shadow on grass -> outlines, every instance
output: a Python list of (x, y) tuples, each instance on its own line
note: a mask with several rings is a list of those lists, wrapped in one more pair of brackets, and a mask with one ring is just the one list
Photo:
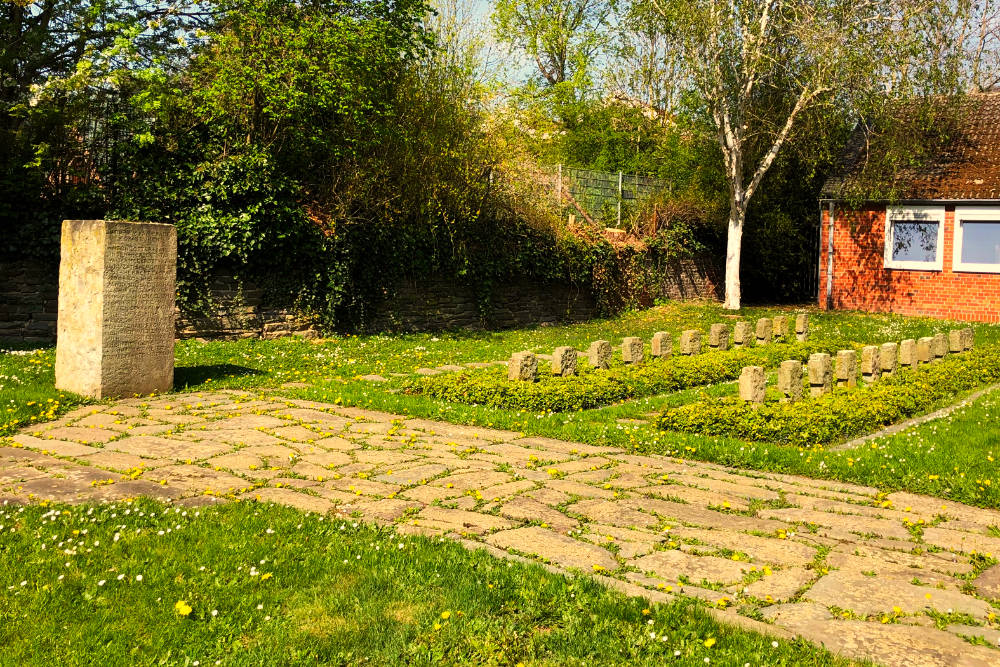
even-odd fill
[(223, 363), (223, 364), (200, 365), (196, 366), (175, 368), (174, 379), (174, 389), (179, 390), (193, 386), (204, 384), (207, 380), (220, 380), (235, 377), (245, 377), (266, 375), (266, 371), (236, 365)]

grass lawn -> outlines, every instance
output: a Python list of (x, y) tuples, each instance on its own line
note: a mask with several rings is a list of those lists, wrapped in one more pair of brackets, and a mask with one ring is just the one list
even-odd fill
[(586, 578), (568, 579), (537, 567), (497, 559), (444, 540), (410, 537), (276, 506), (247, 503), (183, 510), (145, 501), (98, 506), (0, 507), (0, 635), (0, 664), (229, 664), (469, 664), (514, 665), (592, 664), (849, 665), (804, 642), (775, 642), (762, 635), (720, 625), (690, 601), (654, 605), (608, 590)]
[[(547, 353), (560, 344), (585, 349), (592, 340), (603, 338), (616, 343), (627, 334), (648, 338), (659, 329), (676, 334), (687, 328), (707, 329), (709, 324), (734, 318), (717, 304), (672, 303), (665, 306), (583, 324), (509, 331), (336, 337), (315, 343), (293, 339), (205, 343), (187, 341), (177, 345), (177, 389), (278, 387), (292, 381), (310, 386), (282, 391), (302, 397), (573, 440), (669, 454), (755, 469), (788, 472), (869, 484), (887, 491), (904, 489), (989, 507), (1000, 507), (1000, 475), (993, 459), (1000, 436), (1000, 425), (986, 418), (973, 431), (960, 430), (958, 417), (917, 429), (922, 436), (900, 436), (869, 445), (863, 450), (839, 452), (754, 443), (727, 438), (662, 432), (643, 422), (649, 414), (709, 395), (728, 395), (736, 390), (730, 383), (633, 400), (601, 408), (568, 413), (535, 413), (446, 402), (400, 391), (407, 379), (391, 375), (442, 364), (500, 360), (523, 348)], [(54, 411), (47, 399), (60, 402), (59, 410), (74, 400), (52, 390), (52, 349), (26, 356), (0, 355), (0, 400), (0, 436)], [(920, 337), (958, 326), (934, 320), (886, 315), (817, 312), (810, 315), (811, 340), (843, 340), (869, 344)], [(975, 325), (977, 346), (1000, 344), (1000, 325)], [(744, 309), (738, 317), (750, 320), (780, 312), (774, 309)], [(357, 379), (372, 372), (390, 380), (379, 384)]]

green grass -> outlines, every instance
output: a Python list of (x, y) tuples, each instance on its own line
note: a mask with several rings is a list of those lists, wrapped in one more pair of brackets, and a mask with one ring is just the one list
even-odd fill
[[(1000, 478), (995, 463), (981, 457), (1000, 437), (1000, 427), (989, 426), (949, 439), (948, 453), (928, 457), (912, 456), (908, 440), (892, 440), (880, 450), (881, 461), (858, 452), (840, 452), (748, 443), (737, 439), (660, 431), (645, 423), (624, 423), (709, 396), (733, 395), (734, 384), (722, 384), (634, 400), (585, 411), (561, 413), (529, 412), (447, 402), (400, 391), (415, 376), (395, 377), (392, 373), (410, 373), (418, 367), (503, 359), (523, 348), (545, 353), (564, 343), (584, 350), (591, 340), (604, 338), (617, 344), (624, 335), (640, 335), (647, 339), (658, 329), (677, 334), (688, 327), (706, 330), (712, 322), (733, 321), (732, 315), (716, 304), (672, 303), (665, 306), (583, 324), (509, 331), (336, 337), (319, 342), (290, 339), (203, 343), (187, 341), (177, 345), (177, 390), (274, 387), (291, 382), (309, 384), (308, 388), (282, 390), (290, 395), (476, 425), (501, 428), (576, 441), (675, 455), (752, 469), (777, 471), (856, 482), (889, 490), (905, 489), (987, 507), (1000, 507)], [(49, 398), (60, 401), (60, 410), (75, 400), (52, 390), (52, 349), (27, 357), (0, 354), (0, 373), (28, 378), (13, 386), (0, 379), (0, 404), (9, 412), (0, 414), (0, 437), (50, 411), (41, 404)], [(889, 315), (814, 312), (810, 314), (811, 340), (818, 342), (840, 340), (866, 344), (920, 337), (959, 326), (954, 323)], [(975, 324), (977, 346), (1000, 344), (1000, 325)], [(750, 320), (780, 312), (774, 309), (744, 309), (738, 317)], [(357, 376), (376, 372), (390, 379), (385, 384), (360, 381)], [(937, 437), (944, 437), (949, 423), (937, 423)], [(973, 479), (990, 480), (990, 484), (969, 483)], [(37, 404), (25, 409), (28, 400)]]
[(601, 587), (588, 578), (565, 578), (540, 568), (467, 551), (451, 541), (413, 537), (271, 505), (244, 503), (194, 510), (143, 502), (71, 507), (0, 507), (0, 652), (0, 664), (22, 665), (81, 664), (372, 664), (611, 665), (710, 664), (839, 665), (848, 663), (804, 642), (772, 641), (770, 637), (718, 624), (692, 602), (653, 605)]

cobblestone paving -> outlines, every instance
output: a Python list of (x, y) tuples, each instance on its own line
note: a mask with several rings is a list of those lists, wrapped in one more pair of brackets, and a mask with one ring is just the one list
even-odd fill
[(993, 604), (1000, 603), (1000, 570), (986, 554), (1000, 554), (1000, 513), (907, 493), (880, 494), (873, 488), (772, 473), (758, 473), (664, 457), (632, 455), (619, 450), (250, 393), (218, 392), (132, 400), (75, 410), (57, 421), (30, 428), (0, 444), (0, 503), (107, 501), (146, 495), (194, 506), (233, 498), (256, 499), (395, 525), (402, 532), (446, 535), (502, 556), (538, 560), (560, 571), (582, 570), (627, 593), (664, 601), (678, 594), (700, 599), (721, 619), (778, 636), (801, 636), (845, 655), (892, 665), (1000, 665), (1000, 631)]

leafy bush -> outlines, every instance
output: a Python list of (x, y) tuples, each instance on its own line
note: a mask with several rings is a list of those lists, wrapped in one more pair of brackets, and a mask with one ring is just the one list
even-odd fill
[(455, 373), (422, 379), (408, 387), (408, 391), (460, 403), (485, 405), (500, 408), (558, 412), (592, 408), (632, 398), (672, 392), (693, 387), (737, 379), (743, 366), (754, 365), (772, 366), (788, 359), (806, 360), (811, 353), (836, 348), (827, 344), (801, 343), (787, 343), (689, 356), (675, 356), (665, 360), (655, 359), (638, 366), (617, 365), (608, 370), (597, 370), (585, 365), (580, 368), (579, 375), (571, 377), (553, 376), (542, 370), (536, 383), (508, 380), (503, 368)]
[(667, 430), (736, 437), (748, 440), (803, 446), (820, 445), (851, 436), (867, 433), (927, 410), (940, 401), (957, 393), (1000, 380), (1000, 348), (992, 347), (948, 357), (939, 363), (902, 370), (877, 382), (855, 388), (841, 388), (822, 396), (793, 403), (766, 403), (759, 407), (732, 397), (697, 402), (666, 411), (657, 421), (657, 427)]

